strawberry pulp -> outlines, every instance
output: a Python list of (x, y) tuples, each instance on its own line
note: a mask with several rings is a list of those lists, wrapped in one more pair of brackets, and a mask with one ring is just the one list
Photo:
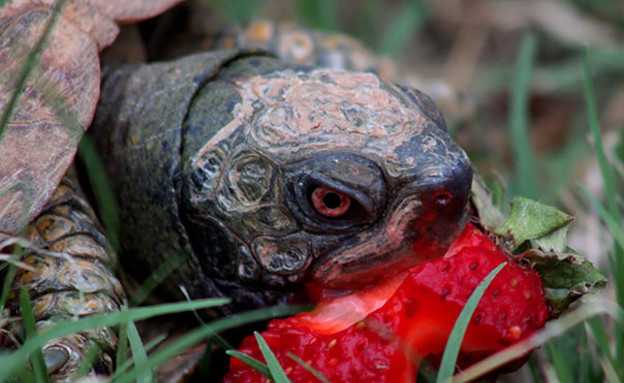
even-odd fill
[[(435, 360), (443, 350), (455, 322), (464, 305), (478, 284), (499, 264), (508, 263), (491, 283), (478, 305), (465, 334), (457, 364), (463, 368), (529, 335), (544, 325), (548, 315), (541, 279), (536, 272), (513, 263), (507, 254), (470, 223), (443, 257), (427, 262), (410, 270), (407, 274), (347, 296), (321, 302), (314, 311), (271, 321), (262, 335), (293, 383), (319, 381), (309, 371), (289, 355), (295, 355), (333, 382), (414, 382), (419, 362), (424, 358)], [(267, 378), (233, 357), (224, 382), (264, 382)], [(259, 360), (263, 359), (254, 337), (247, 337), (238, 350)]]

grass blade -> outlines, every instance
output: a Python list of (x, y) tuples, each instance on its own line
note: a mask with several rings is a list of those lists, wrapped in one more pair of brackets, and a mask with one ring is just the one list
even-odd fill
[(10, 292), (12, 283), (13, 283), (17, 269), (17, 267), (13, 264), (9, 264), (8, 269), (4, 277), (5, 278), (3, 282), (2, 291), (0, 297), (0, 311), (1, 313), (5, 306), (8, 299), (8, 296)]
[(208, 339), (205, 346), (204, 351), (200, 360), (198, 363), (194, 373), (195, 378), (196, 376), (196, 381), (210, 381), (211, 373), (211, 367), (215, 364), (217, 364), (213, 362), (213, 351), (215, 343), (214, 337)]
[(605, 374), (606, 380), (606, 381), (610, 383), (622, 383), (622, 381), (618, 375), (613, 365), (610, 360), (603, 355), (599, 359), (600, 364), (602, 367)]
[(596, 300), (582, 305), (574, 311), (559, 318), (558, 320), (547, 323), (544, 328), (521, 341), (514, 344), (490, 356), (471, 366), (454, 377), (453, 383), (466, 383), (474, 381), (478, 378), (514, 360), (526, 355), (533, 350), (544, 345), (548, 341), (564, 334), (585, 321), (589, 318), (602, 314), (606, 314), (610, 316), (620, 328), (624, 328), (624, 310), (612, 301), (603, 299)]
[[(605, 223), (613, 235), (615, 240), (619, 246), (624, 247), (624, 229), (620, 225), (618, 221), (613, 217), (610, 214), (584, 187), (579, 185), (579, 187), (582, 191), (587, 199), (595, 210), (596, 210), (600, 217)], [(615, 274), (618, 275), (623, 275), (621, 274)]]
[(331, 383), (328, 379), (315, 369), (308, 363), (302, 359), (298, 356), (288, 351), (287, 356), (292, 359), (300, 365), (314, 376), (320, 381), (323, 383)]
[(77, 371), (74, 375), (75, 379), (87, 376), (93, 369), (93, 365), (95, 364), (102, 354), (102, 351), (100, 347), (97, 343), (90, 343), (84, 352), (83, 357), (78, 367)]
[(528, 363), (529, 368), (533, 383), (541, 383), (542, 381), (538, 372), (538, 363), (536, 360), (535, 355), (531, 355), (529, 358)]
[(335, 30), (337, 27), (337, 19), (339, 2), (332, 0), (299, 0), (295, 3), (298, 18), (302, 23), (309, 27), (327, 30)]
[(118, 346), (116, 354), (116, 361), (115, 365), (117, 366), (118, 371), (122, 365), (128, 360), (128, 348), (127, 323), (123, 323), (119, 325), (118, 336)]
[(169, 258), (163, 263), (152, 273), (149, 276), (133, 294), (129, 299), (129, 304), (132, 306), (137, 306), (145, 300), (153, 290), (183, 262), (183, 257), (179, 254), (177, 254)]
[(10, 98), (8, 103), (2, 114), (0, 121), (0, 143), (2, 141), (5, 131), (16, 107), (23, 90), (28, 80), (39, 60), (39, 57), (43, 50), (61, 14), (67, 0), (59, 0), (52, 9), (51, 15), (45, 27), (41, 36), (27, 57)]
[(156, 316), (175, 313), (195, 309), (199, 309), (213, 307), (229, 303), (228, 299), (209, 299), (190, 302), (180, 302), (155, 306), (135, 308), (124, 311), (90, 316), (69, 322), (63, 322), (51, 327), (44, 332), (33, 338), (26, 341), (19, 349), (14, 352), (0, 355), (0, 365), (5, 367), (0, 370), (0, 382), (5, 380), (8, 377), (16, 373), (26, 360), (35, 352), (43, 347), (48, 341), (74, 333), (84, 331), (88, 329), (106, 326), (115, 326), (125, 322), (150, 318)]
[[(127, 335), (128, 339), (132, 352), (132, 356), (135, 362), (135, 364), (144, 363), (148, 360), (146, 351), (134, 322), (128, 322), (127, 327)], [(149, 370), (138, 376), (137, 381), (139, 383), (152, 383), (152, 372)]]
[[(594, 140), (594, 145), (604, 184), (604, 191), (606, 199), (607, 211), (608, 215), (611, 216), (620, 229), (622, 228), (622, 215), (617, 200), (620, 193), (615, 184), (614, 169), (609, 163), (606, 156), (603, 144), (595, 94), (591, 83), (590, 74), (589, 55), (586, 48), (583, 55), (583, 67), (584, 75), (583, 79), (584, 87), (584, 94), (587, 106), (588, 121), (591, 133)], [(624, 278), (620, 277), (624, 274), (624, 247), (621, 242), (624, 238), (619, 235), (609, 226), (615, 238), (613, 247), (614, 251), (614, 262), (612, 262), (614, 281), (616, 300), (621, 307), (624, 307)], [(615, 356), (615, 360), (620, 361), (624, 359), (624, 333), (616, 329), (615, 340), (616, 349)]]
[(620, 362), (616, 362), (613, 357), (609, 343), (609, 339), (602, 322), (597, 318), (590, 318), (587, 322), (593, 336), (599, 348), (609, 361), (610, 364), (614, 366), (618, 371), (622, 371), (622, 366)]
[(254, 369), (268, 378), (272, 377), (271, 373), (267, 365), (252, 357), (244, 353), (234, 350), (226, 350), (226, 354), (232, 357), (234, 357), (240, 360), (246, 364), (250, 367)]
[[(234, 350), (234, 347), (227, 342), (226, 339), (217, 334), (213, 334), (212, 340), (216, 343), (224, 350)], [(195, 310), (193, 310), (193, 314), (197, 320), (200, 325), (206, 325), (206, 323), (201, 317), (199, 313)], [(191, 301), (192, 300), (186, 289), (180, 285), (180, 289), (184, 296), (187, 301)]]
[(561, 383), (572, 383), (573, 379), (566, 359), (564, 358), (554, 344), (551, 342), (546, 344), (546, 350), (548, 355), (555, 370), (556, 374), (558, 378)]
[(424, 1), (408, 0), (396, 11), (381, 38), (378, 45), (378, 50), (383, 54), (393, 58), (399, 57), (406, 49), (416, 36), (417, 32), (423, 27), (428, 17), (428, 13)]
[(119, 251), (119, 243), (120, 223), (117, 211), (114, 194), (106, 176), (105, 168), (97, 153), (95, 146), (87, 135), (84, 135), (79, 145), (78, 151), (78, 155), (85, 167), (96, 200), (99, 213), (106, 232), (106, 236), (113, 249), (114, 253)]
[(505, 267), (506, 263), (502, 263), (494, 269), (484, 278), (471, 295), (461, 312), (453, 328), (446, 345), (442, 359), (436, 383), (446, 382), (450, 382), (455, 370), (456, 362), (464, 335), (469, 324), (472, 316), (480, 300), (487, 288), (498, 273)]
[(512, 84), (511, 93), (511, 106), (510, 121), (512, 145), (517, 172), (515, 183), (518, 194), (537, 200), (537, 195), (535, 182), (536, 176), (535, 166), (533, 161), (534, 157), (532, 151), (528, 135), (528, 103), (532, 69), (537, 43), (534, 35), (528, 33), (523, 37), (515, 68), (515, 76)]
[[(133, 365), (133, 361), (130, 359), (122, 359), (122, 362), (116, 365), (117, 367), (113, 374), (109, 378), (110, 381), (115, 381), (116, 378), (121, 375), (126, 371)], [(147, 354), (148, 353), (167, 339), (166, 335), (162, 334), (149, 342), (144, 348)], [(118, 357), (117, 360), (121, 360)]]
[(274, 354), (271, 350), (266, 342), (263, 338), (258, 332), (254, 331), (254, 335), (257, 341), (260, 350), (267, 364), (267, 366), (271, 373), (272, 378), (275, 383), (291, 383), (279, 362)]
[(608, 210), (616, 218), (621, 222), (621, 216), (616, 198), (618, 191), (615, 186), (613, 169), (608, 162), (604, 149), (599, 118), (597, 110), (596, 99), (593, 87), (591, 83), (588, 52), (584, 50), (584, 96), (586, 101), (587, 107), (588, 120), (590, 131), (594, 140), (596, 155), (603, 178)]
[[(4, 185), (4, 181), (1, 185), (0, 183), (0, 198), (12, 191), (15, 188), (21, 184), (19, 183), (21, 182), (17, 181), (13, 183), (12, 183), (7, 186)], [(4, 214), (4, 212), (0, 212), (0, 216), (1, 218)]]
[[(262, 14), (262, 5), (267, 0), (248, 0), (242, 1), (220, 0), (209, 0), (211, 8), (221, 12), (229, 23), (239, 23), (246, 22), (252, 19), (257, 18)], [(203, 1), (207, 3), (209, 1)]]
[(135, 368), (117, 379), (115, 383), (131, 383), (144, 371), (150, 370), (156, 367), (175, 356), (182, 351), (197, 344), (203, 340), (210, 337), (215, 333), (240, 326), (249, 323), (268, 319), (279, 316), (293, 315), (305, 309), (309, 309), (309, 306), (281, 306), (277, 307), (260, 309), (220, 319), (210, 323), (207, 325), (192, 331), (172, 342), (165, 348), (156, 352), (150, 356), (147, 362), (135, 366)]
[[(20, 291), (20, 301), (23, 325), (25, 330), (27, 339), (31, 339), (36, 338), (37, 334), (36, 324), (32, 306), (28, 293), (24, 287)], [(49, 382), (47, 370), (42, 353), (41, 348), (37, 348), (30, 356), (32, 365), (37, 382)]]

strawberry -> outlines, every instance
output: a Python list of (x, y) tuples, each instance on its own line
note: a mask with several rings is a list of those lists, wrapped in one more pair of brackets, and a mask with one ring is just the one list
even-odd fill
[[(503, 262), (508, 263), (492, 282), (479, 303), (466, 332), (458, 360), (458, 366), (464, 367), (525, 337), (542, 327), (549, 315), (539, 274), (515, 263), (485, 235), (469, 224), (444, 257), (430, 261), (410, 270), (406, 276), (398, 276), (378, 285), (347, 296), (320, 303), (314, 311), (270, 322), (267, 331), (262, 334), (292, 382), (319, 381), (298, 363), (288, 356), (290, 352), (308, 363), (332, 382), (413, 382), (420, 362), (425, 356), (435, 361), (443, 350), (452, 328), (464, 305), (476, 287), (490, 271)], [(263, 382), (267, 379), (233, 357), (224, 382)], [(248, 337), (242, 343), (239, 350), (261, 360), (263, 360), (254, 337)]]

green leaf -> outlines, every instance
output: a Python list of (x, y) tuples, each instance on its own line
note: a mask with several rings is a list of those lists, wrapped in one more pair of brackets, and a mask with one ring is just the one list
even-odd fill
[(271, 350), (266, 342), (258, 332), (254, 331), (254, 335), (258, 343), (261, 352), (264, 358), (271, 373), (272, 378), (275, 383), (291, 383), (279, 362)]
[(450, 382), (454, 372), (457, 358), (463, 339), (465, 333), (471, 318), (481, 298), (492, 281), (501, 270), (506, 266), (505, 262), (499, 265), (494, 269), (484, 278), (471, 295), (461, 312), (453, 328), (446, 345), (443, 355), (436, 383), (446, 382)]
[(567, 242), (567, 234), (569, 226), (570, 225), (566, 225), (558, 229), (557, 229), (550, 233), (541, 237), (535, 238), (535, 243), (539, 249), (552, 253), (560, 253), (566, 250)]
[(240, 360), (246, 364), (250, 367), (259, 372), (268, 378), (271, 378), (271, 373), (267, 365), (252, 357), (244, 353), (234, 350), (226, 350), (226, 354), (232, 357), (234, 357)]
[(555, 317), (566, 311), (573, 302), (582, 297), (589, 294), (595, 295), (601, 292), (607, 284), (607, 279), (588, 261), (570, 249), (564, 253), (557, 253), (545, 252), (533, 249), (523, 254), (522, 258), (529, 261), (541, 277), (546, 291), (546, 297), (552, 309), (551, 315)]
[[(515, 249), (526, 241), (537, 239), (542, 241), (544, 245), (548, 246), (547, 251), (559, 251), (565, 248), (565, 235), (569, 224), (573, 221), (573, 217), (555, 208), (527, 198), (521, 197), (515, 197), (511, 204), (511, 209), (509, 217), (495, 230), (495, 234), (504, 238), (507, 244), (511, 250)], [(565, 230), (561, 233), (552, 233), (558, 230)]]

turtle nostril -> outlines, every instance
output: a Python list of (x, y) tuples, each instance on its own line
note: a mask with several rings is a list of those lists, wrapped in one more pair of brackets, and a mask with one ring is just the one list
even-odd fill
[(447, 205), (451, 197), (449, 193), (445, 192), (438, 192), (435, 197), (438, 204), (438, 205), (442, 207)]
[(423, 195), (423, 200), (427, 206), (446, 215), (462, 212), (469, 198), (472, 176), (472, 169), (468, 163), (459, 162), (459, 163), (447, 168), (444, 173), (424, 178), (420, 185)]

